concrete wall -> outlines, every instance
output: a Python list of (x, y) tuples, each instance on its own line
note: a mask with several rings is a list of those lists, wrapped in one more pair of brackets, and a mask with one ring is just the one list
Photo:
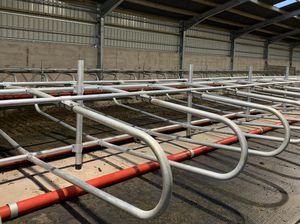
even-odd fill
[(154, 51), (138, 49), (114, 48), (105, 48), (104, 53), (104, 69), (142, 69), (149, 70), (153, 69), (162, 70), (174, 70), (178, 69), (179, 58), (178, 53), (174, 52)]
[(0, 39), (0, 67), (41, 67), (41, 62), (44, 68), (50, 67), (55, 68), (72, 68), (76, 67), (77, 60), (80, 58), (84, 59), (87, 67), (95, 67), (96, 63), (96, 49), (85, 45), (58, 44), (42, 42), (16, 41), (12, 40)]
[[(84, 45), (60, 44), (53, 43), (20, 41), (1, 39), (0, 42), (0, 67), (40, 67), (42, 62), (44, 68), (50, 67), (55, 68), (72, 68), (76, 67), (76, 63), (79, 58), (84, 59), (86, 67), (95, 68), (96, 66), (96, 49), (90, 46)], [(104, 51), (105, 56), (104, 59), (104, 68), (109, 69), (165, 69), (174, 70), (178, 68), (178, 55), (176, 52), (148, 51), (138, 49), (114, 48), (110, 48), (106, 47)]]
[(263, 59), (256, 58), (244, 57), (236, 57), (234, 62), (234, 66), (235, 70), (248, 70), (248, 69), (250, 65), (254, 67), (252, 68), (255, 70), (264, 70), (264, 64), (265, 64)]
[[(76, 61), (80, 58), (84, 59), (86, 67), (91, 68), (96, 68), (96, 48), (88, 45), (61, 44), (57, 43), (36, 42), (0, 39), (0, 67), (40, 67), (42, 62), (44, 68), (76, 68)], [(153, 69), (164, 70), (178, 70), (179, 58), (178, 52), (159, 51), (138, 49), (107, 47), (104, 50), (104, 69), (142, 69), (149, 70)], [(185, 52), (184, 69), (188, 69), (188, 64), (194, 64), (194, 70), (230, 70), (230, 60), (229, 56), (194, 53)], [(235, 61), (235, 70), (246, 70), (251, 65), (257, 70), (264, 70), (264, 60), (259, 58), (236, 56)], [(271, 65), (288, 66), (288, 60), (278, 60), (270, 59), (269, 64)], [(300, 65), (299, 61), (295, 61), (293, 65), (300, 69)]]
[[(59, 0), (53, 0), (54, 5), (50, 11), (48, 6), (38, 1), (33, 3), (26, 0), (7, 0), (0, 2), (1, 9), (0, 14), (0, 42), (0, 67), (35, 67), (70, 68), (76, 67), (76, 61), (80, 58), (85, 60), (86, 67), (95, 68), (97, 52), (95, 46), (96, 42), (96, 11), (89, 9), (78, 11), (78, 7), (74, 8), (69, 5), (60, 4)], [(179, 66), (178, 50), (180, 25), (176, 22), (167, 21), (114, 11), (105, 17), (104, 36), (104, 69), (111, 69), (177, 70)], [(211, 27), (199, 26), (186, 31), (184, 69), (188, 69), (188, 64), (194, 64), (195, 70), (230, 70), (230, 32), (218, 30)], [(263, 53), (264, 49), (264, 39), (249, 34), (237, 39), (235, 47), (235, 56), (234, 70), (246, 70), (251, 64), (256, 71), (264, 69)], [(289, 47), (287, 43), (278, 42), (270, 45), (270, 64), (285, 66), (288, 64), (289, 52)], [(49, 14), (59, 17), (61, 19), (49, 18)], [(300, 52), (297, 52), (297, 61), (300, 62)], [(21, 14), (10, 10), (22, 10)], [(31, 13), (38, 13), (38, 17)]]
[(194, 66), (194, 70), (229, 70), (230, 66), (230, 58), (225, 56), (209, 55), (200, 54), (192, 53), (185, 53), (184, 68), (186, 71), (188, 68), (189, 64), (193, 64)]
[(293, 63), (293, 67), (295, 67), (297, 71), (300, 71), (300, 61), (294, 61)]
[(269, 59), (269, 65), (280, 66), (289, 66), (289, 61), (287, 60), (283, 60)]

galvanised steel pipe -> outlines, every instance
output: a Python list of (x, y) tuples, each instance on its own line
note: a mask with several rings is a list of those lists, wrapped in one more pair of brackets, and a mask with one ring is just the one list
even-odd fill
[[(115, 203), (114, 200), (109, 200), (105, 197), (101, 197), (101, 193), (97, 196), (116, 206), (137, 217), (143, 219), (147, 219), (155, 217), (161, 214), (167, 207), (169, 203), (171, 197), (172, 187), (172, 175), (170, 165), (166, 157), (164, 152), (156, 140), (149, 135), (137, 129), (100, 114), (94, 112), (88, 109), (83, 107), (76, 103), (71, 101), (64, 101), (62, 103), (69, 107), (73, 111), (77, 114), (83, 115), (85, 117), (107, 126), (119, 131), (126, 133), (141, 140), (147, 144), (150, 148), (157, 158), (160, 164), (162, 176), (163, 186), (161, 197), (157, 205), (153, 209), (146, 211), (139, 209), (135, 207), (126, 207), (125, 204)], [(30, 90), (30, 93), (34, 94), (40, 97), (52, 97), (45, 93), (41, 92), (37, 90)], [(95, 195), (96, 191), (88, 191)], [(69, 181), (68, 179), (65, 180)]]
[[(269, 100), (273, 102), (279, 102), (286, 103), (298, 106), (300, 106), (300, 102), (296, 100), (292, 100), (279, 97), (268, 96), (260, 94), (250, 93), (231, 89), (230, 91), (235, 92), (236, 95), (245, 97), (250, 96), (253, 98), (260, 99)], [(252, 122), (244, 122), (238, 121), (240, 122), (236, 122), (236, 123), (244, 125), (263, 126), (267, 126), (264, 124)], [(296, 138), (289, 139), (291, 143), (300, 143), (300, 138), (294, 139)], [(274, 128), (285, 128), (282, 126), (269, 124), (266, 125), (268, 126)], [(290, 126), (289, 128), (292, 130), (300, 130), (300, 127)]]
[[(242, 88), (254, 86), (265, 85), (274, 85), (280, 83), (278, 82), (274, 82), (272, 83), (262, 83), (258, 84), (258, 83), (253, 84), (241, 85), (219, 86), (215, 86), (203, 87), (183, 89), (163, 90), (144, 91), (134, 92), (123, 93), (103, 94), (94, 94), (82, 96), (61, 96), (49, 99), (28, 99), (14, 100), (10, 100), (0, 101), (0, 107), (9, 106), (31, 105), (36, 104), (41, 104), (54, 103), (63, 101), (68, 100), (97, 100), (106, 99), (119, 98), (137, 96), (142, 94), (155, 95), (163, 95), (169, 93), (177, 94), (180, 93), (192, 91), (209, 91), (226, 89), (231, 88)], [(290, 82), (280, 82), (283, 84), (294, 83), (297, 81), (293, 82), (289, 81)], [(102, 88), (102, 86), (98, 86), (98, 90)], [(151, 87), (151, 84), (148, 86)]]
[[(56, 156), (54, 155), (69, 153), (71, 149), (70, 147), (61, 147), (61, 149), (58, 149), (58, 151), (44, 150), (41, 154), (40, 152), (40, 157), (47, 157)], [(10, 165), (8, 164), (13, 163), (24, 162), (24, 158), (22, 156), (18, 156), (11, 159), (9, 158), (8, 160), (7, 157), (4, 161), (3, 158), (0, 163), (3, 166)], [(201, 119), (203, 120), (193, 122), (193, 124), (199, 124), (205, 122), (209, 122), (209, 120), (207, 119)], [(172, 125), (166, 128), (165, 129), (165, 130), (172, 129), (180, 128), (180, 126), (178, 125)], [(237, 115), (242, 113), (243, 112), (239, 112), (237, 113), (233, 113), (229, 115), (225, 115), (225, 117), (233, 117)], [(86, 144), (86, 147), (91, 145), (92, 146), (93, 144)], [(159, 131), (164, 130), (164, 129), (156, 129)], [(124, 137), (125, 139), (129, 137)], [(278, 126), (274, 127), (277, 128), (278, 128)], [(123, 139), (123, 137), (120, 138)], [(117, 139), (116, 137), (115, 139)], [(94, 142), (94, 146), (95, 144)]]
[[(286, 118), (278, 111), (271, 107), (249, 102), (247, 102), (239, 100), (226, 97), (219, 96), (217, 95), (207, 94), (194, 91), (190, 92), (202, 99), (210, 100), (216, 102), (220, 102), (228, 104), (237, 105), (244, 107), (249, 107), (253, 108), (270, 112), (276, 116), (281, 122), (282, 125), (283, 123), (284, 133), (284, 138), (271, 137), (257, 136), (257, 138), (264, 139), (275, 140), (273, 139), (281, 140), (283, 140), (282, 141), (281, 145), (277, 148), (273, 150), (268, 152), (264, 152), (251, 149), (248, 149), (248, 153), (251, 154), (260, 156), (264, 156), (268, 157), (277, 155), (281, 153), (288, 145), (290, 141), (290, 136), (291, 136), (289, 124)], [(242, 133), (247, 137), (256, 137), (255, 135), (246, 133)], [(156, 87), (160, 87), (166, 89), (172, 89), (172, 87), (163, 87), (159, 85), (155, 85)]]
[[(160, 148), (159, 144), (155, 141), (152, 141), (150, 136), (146, 134), (142, 134), (142, 138), (138, 132), (142, 132), (137, 130), (135, 132), (135, 136), (140, 138), (147, 143), (159, 160), (161, 169), (162, 170), (163, 186), (161, 197), (157, 205), (152, 210), (146, 211), (140, 209), (98, 189), (90, 186), (84, 182), (48, 164), (37, 158), (30, 153), (25, 150), (21, 147), (5, 133), (0, 129), (0, 135), (6, 139), (14, 148), (18, 148), (26, 157), (29, 161), (37, 165), (42, 167), (67, 181), (104, 200), (139, 218), (143, 219), (147, 219), (155, 217), (161, 214), (167, 207), (169, 203), (171, 197), (172, 187), (172, 176), (170, 168), (168, 164), (168, 160), (164, 157), (164, 153), (158, 151), (157, 148)], [(114, 125), (110, 119), (108, 119), (112, 124), (113, 127)], [(129, 127), (126, 129), (134, 129)], [(117, 124), (123, 126), (123, 124)]]
[[(136, 126), (133, 126), (151, 135), (157, 136), (158, 137), (162, 137), (170, 139), (182, 141), (200, 145), (210, 146), (215, 148), (226, 149), (232, 148), (234, 149), (238, 147), (236, 147), (223, 145), (220, 144), (208, 143), (200, 141), (196, 141), (191, 139), (173, 135), (168, 134), (164, 134), (156, 131), (150, 130)], [(47, 113), (42, 111), (36, 103), (35, 107), (37, 112), (47, 118), (53, 121), (58, 124), (59, 124), (68, 129), (74, 132), (76, 132), (76, 128), (52, 116)], [(103, 142), (107, 144), (110, 144), (110, 146), (116, 146), (106, 141), (92, 136), (85, 133), (82, 134), (84, 135), (87, 139), (92, 141), (97, 140)], [(119, 106), (124, 105), (118, 102), (117, 102)], [(98, 145), (103, 146), (103, 143)], [(191, 124), (191, 127), (198, 127), (196, 126), (192, 126)], [(231, 135), (234, 132), (230, 132)], [(176, 124), (180, 124), (179, 122)], [(129, 125), (131, 124), (125, 123)], [(129, 152), (130, 153), (132, 154), (133, 153)], [(156, 160), (154, 159), (153, 159), (151, 160)]]
[[(113, 81), (85, 81), (84, 84), (97, 84), (101, 85), (106, 84), (111, 84), (109, 85), (117, 84), (119, 89), (120, 88), (126, 84), (130, 84), (129, 87), (131, 86), (137, 85), (134, 87), (138, 87), (141, 88), (148, 84), (158, 83), (165, 84), (169, 84), (171, 83), (185, 86), (188, 81), (187, 79), (182, 79), (178, 80), (174, 79), (160, 80), (155, 79), (157, 80), (126, 80), (129, 82), (125, 80)], [(76, 81), (72, 81), (70, 82), (29, 82), (13, 83), (5, 82), (1, 83), (1, 86), (5, 87), (26, 85), (27, 86), (31, 85), (42, 86), (59, 84), (60, 85), (67, 85), (74, 86), (76, 85)], [(275, 81), (271, 82), (270, 81), (269, 79), (268, 82), (264, 83), (241, 83), (237, 83), (236, 86), (232, 86), (232, 88), (238, 88), (260, 86), (269, 85), (288, 84), (292, 84), (300, 82), (299, 80), (294, 81), (274, 82)], [(204, 85), (212, 84), (216, 84), (221, 85), (225, 84), (228, 85), (232, 85), (232, 82), (235, 82), (239, 80), (222, 80), (222, 82), (217, 82), (212, 79), (209, 81), (200, 81), (202, 80), (195, 78), (197, 79), (193, 79), (194, 83), (192, 86), (200, 87), (198, 86), (201, 84), (206, 84)], [(72, 87), (62, 87), (60, 88), (65, 88), (65, 90), (72, 90)], [(231, 86), (227, 86), (225, 87), (220, 87), (223, 88), (228, 88)], [(59, 88), (57, 87), (53, 87), (52, 89)], [(132, 81), (136, 81), (137, 82), (132, 82)], [(258, 81), (262, 82), (262, 80)], [(0, 94), (2, 90), (0, 90)], [(39, 89), (42, 90), (43, 92), (43, 89)], [(202, 89), (205, 90), (207, 89)]]
[(284, 86), (281, 88), (283, 88), (287, 90), (291, 90), (297, 92), (299, 92), (300, 91), (300, 87), (288, 86)]
[[(215, 128), (204, 127), (192, 125), (186, 124), (188, 123), (183, 123), (176, 121), (171, 120), (154, 114), (123, 104), (114, 99), (114, 100), (117, 105), (136, 112), (139, 112), (148, 116), (173, 124), (177, 124), (181, 126), (181, 127), (188, 128), (188, 127), (195, 130), (199, 130), (205, 132), (213, 132), (232, 135), (235, 132), (223, 130), (219, 130)], [(280, 147), (284, 147), (286, 137), (284, 138), (272, 136), (267, 136), (251, 134), (246, 132), (242, 133), (248, 138), (255, 138), (259, 139), (270, 140), (279, 142), (283, 142)], [(157, 136), (157, 135), (164, 136), (163, 134), (160, 134), (156, 132), (150, 131), (147, 132), (147, 130), (143, 129), (143, 131), (144, 131), (152, 135)], [(248, 153), (250, 154), (256, 154), (257, 150), (248, 148)], [(192, 142), (187, 139), (177, 136), (176, 135), (176, 139), (181, 140), (192, 143)], [(260, 156), (272, 156), (270, 151), (267, 153)], [(206, 145), (210, 146), (208, 145), (210, 144), (199, 142), (197, 142), (197, 144)], [(239, 151), (241, 150), (235, 147), (232, 151), (240, 152)], [(273, 152), (276, 152), (281, 151), (280, 148), (276, 148)], [(256, 115), (246, 115), (249, 116), (253, 116), (256, 118), (263, 118), (261, 117), (256, 117)], [(276, 125), (275, 127), (280, 127), (284, 128), (284, 126), (280, 126)], [(290, 139), (290, 143), (294, 141), (294, 139)], [(257, 110), (250, 110), (250, 112), (254, 112)], [(240, 117), (241, 114), (237, 114), (236, 116)], [(170, 137), (168, 138), (174, 139), (175, 137)], [(212, 146), (216, 148), (219, 146)], [(226, 149), (230, 150), (228, 148), (224, 148), (222, 149)], [(299, 138), (295, 140), (299, 141)], [(269, 124), (264, 124), (267, 125)]]
[[(194, 116), (203, 116), (221, 122), (225, 124), (233, 130), (237, 137), (239, 141), (241, 149), (241, 153), (240, 158), (237, 165), (233, 170), (226, 173), (219, 173), (199, 168), (195, 169), (194, 167), (184, 164), (177, 164), (176, 167), (180, 167), (187, 171), (192, 171), (195, 173), (208, 176), (216, 179), (225, 180), (230, 179), (234, 177), (239, 174), (244, 167), (247, 159), (247, 153), (248, 147), (247, 142), (244, 136), (239, 128), (230, 120), (221, 116), (202, 111), (199, 111), (191, 108), (187, 108), (179, 105), (170, 104), (166, 102), (154, 99), (151, 99), (152, 103), (156, 105), (160, 105), (169, 108), (177, 108), (178, 111), (182, 111), (186, 112), (187, 111), (191, 112)], [(100, 114), (90, 111), (84, 110), (84, 108), (78, 107), (71, 108), (74, 112), (82, 114), (83, 116), (98, 122), (97, 115), (106, 117)], [(116, 121), (112, 119), (105, 125), (107, 125), (113, 128), (117, 128), (112, 121)], [(102, 120), (102, 124), (106, 124)], [(121, 122), (117, 122), (118, 124)], [(158, 155), (157, 156), (159, 159)]]
[[(141, 99), (150, 99), (150, 103), (168, 108), (187, 113), (191, 112), (191, 114), (202, 117), (205, 117), (225, 124), (232, 129), (238, 138), (240, 143), (241, 149), (241, 154), (240, 159), (236, 167), (231, 171), (227, 173), (219, 173), (199, 168), (195, 169), (188, 165), (180, 165), (181, 168), (190, 171), (197, 172), (197, 174), (205, 175), (214, 178), (224, 180), (230, 179), (239, 174), (243, 168), (246, 162), (248, 146), (245, 138), (240, 129), (230, 120), (219, 115), (186, 107), (156, 99), (143, 95)], [(73, 102), (66, 102), (62, 102), (77, 114), (80, 114), (90, 119), (120, 131), (120, 128), (117, 126), (122, 122), (110, 118), (108, 123), (103, 117), (108, 119), (109, 117), (86, 109), (81, 107), (77, 104)], [(49, 97), (50, 95), (39, 91), (34, 89), (29, 92), (36, 95), (43, 97)], [(103, 89), (116, 92), (126, 92), (126, 91), (113, 88), (109, 87), (103, 87)], [(121, 130), (126, 133), (130, 133), (125, 129)], [(127, 127), (131, 127), (127, 124), (123, 123)], [(113, 121), (119, 123), (114, 125)]]
[[(66, 187), (27, 199), (18, 202), (12, 203), (17, 206), (19, 215), (23, 215), (48, 206), (67, 200), (71, 198), (81, 196), (86, 192), (80, 188), (74, 185)], [(98, 188), (105, 187), (118, 183), (137, 176), (142, 175), (148, 172), (153, 171), (159, 168), (159, 164), (156, 162), (149, 162), (147, 163), (140, 164), (133, 167), (122, 170), (96, 178), (86, 181), (89, 184)], [(211, 147), (203, 146), (194, 148), (190, 151), (185, 151), (168, 156), (169, 160), (177, 161), (181, 161), (210, 152), (215, 149)], [(5, 206), (0, 207), (0, 215), (3, 220), (7, 220), (11, 218), (12, 212), (9, 206), (5, 204)], [(231, 137), (215, 142), (221, 144), (232, 144), (239, 140), (235, 137)], [(256, 134), (261, 134), (268, 131), (272, 130), (272, 128), (265, 128), (261, 129), (255, 129), (249, 132), (251, 133)]]
[[(83, 125), (83, 116), (79, 114), (76, 114), (76, 144), (74, 145), (75, 159), (75, 169), (80, 170), (82, 167), (83, 158), (82, 151), (82, 147)], [(83, 95), (84, 89), (83, 90), (84, 70), (84, 62), (83, 60), (79, 60), (78, 63), (78, 73), (76, 91), (77, 95)], [(82, 107), (83, 105), (83, 101), (79, 100), (81, 101), (77, 101), (78, 105)]]
[[(72, 145), (67, 145), (69, 146), (65, 146), (52, 149), (45, 150), (37, 152), (32, 152), (33, 155), (41, 159), (45, 159), (52, 158), (69, 154), (72, 150)], [(17, 156), (13, 156), (6, 158), (0, 159), (0, 168), (6, 168), (10, 166), (14, 166), (27, 163), (25, 155), (19, 155)], [(151, 129), (149, 130), (155, 131), (161, 133), (166, 133), (175, 132), (181, 130), (182, 126), (178, 124), (173, 124), (175, 125), (171, 125), (163, 127)], [(128, 135), (125, 134), (103, 139), (105, 141), (111, 143), (116, 143), (132, 141), (132, 138)], [(84, 150), (98, 146), (98, 140), (93, 140), (95, 141), (83, 142)], [(211, 120), (207, 119), (198, 120), (192, 121), (192, 125), (196, 125), (198, 126), (211, 124)], [(234, 119), (238, 115), (245, 112), (241, 111), (239, 112), (231, 113), (223, 116), (230, 119)], [(255, 110), (250, 111), (255, 113)], [(59, 122), (59, 120), (56, 121)]]
[(216, 95), (208, 94), (204, 94), (200, 93), (203, 99), (214, 100), (221, 102), (231, 103), (234, 104), (253, 108), (262, 110), (267, 111), (275, 115), (281, 122), (279, 122), (283, 125), (284, 133), (284, 137), (282, 142), (280, 146), (274, 150), (267, 152), (260, 151), (254, 150), (249, 150), (248, 153), (250, 154), (262, 156), (273, 156), (277, 155), (283, 151), (288, 145), (290, 141), (291, 134), (290, 131), (290, 127), (288, 122), (286, 118), (277, 110), (271, 107), (246, 101), (243, 101), (226, 97)]
[[(229, 146), (220, 144), (212, 143), (207, 143), (199, 141), (197, 141), (187, 138), (166, 134), (164, 134), (135, 126), (132, 126), (139, 129), (149, 134), (157, 137), (161, 137), (174, 140), (177, 140), (190, 143), (199, 145), (203, 145), (211, 147), (218, 149), (222, 149), (239, 152), (241, 151), (241, 149), (237, 147)], [(86, 138), (90, 140), (99, 140), (98, 145), (102, 146), (115, 149), (124, 152), (153, 161), (158, 161), (155, 157), (148, 155), (144, 153), (135, 152), (135, 151), (119, 146), (117, 146), (102, 140), (89, 135), (85, 135)], [(37, 104), (36, 107), (39, 113), (53, 121), (67, 128), (72, 131), (76, 132), (76, 128), (71, 126), (60, 120), (44, 112), (42, 112), (39, 108)], [(207, 171), (206, 170), (198, 168), (191, 168), (195, 173), (204, 175), (202, 171)], [(176, 162), (174, 162), (170, 161), (170, 165), (178, 168), (182, 168), (182, 165), (181, 165)], [(130, 125), (129, 123), (123, 122), (124, 123), (128, 125)], [(185, 170), (187, 170), (185, 164), (184, 169)]]
[(235, 93), (236, 95), (241, 96), (247, 97), (249, 96), (253, 98), (260, 99), (268, 100), (274, 102), (279, 102), (292, 104), (298, 106), (300, 106), (300, 102), (293, 100), (282, 98), (280, 97), (268, 96), (260, 94), (251, 93), (235, 90), (229, 90)]
[[(155, 105), (180, 112), (187, 113), (185, 114), (190, 114), (197, 117), (203, 117), (219, 122), (223, 123), (229, 127), (234, 133), (239, 141), (241, 150), (240, 154), (240, 158), (236, 167), (232, 170), (226, 173), (219, 173), (199, 168), (194, 167), (184, 164), (177, 164), (176, 167), (192, 172), (202, 175), (208, 176), (216, 179), (225, 180), (231, 179), (240, 173), (244, 167), (247, 159), (248, 151), (248, 145), (245, 137), (239, 127), (235, 124), (229, 119), (217, 114), (214, 114), (209, 112), (203, 111), (172, 103), (157, 99), (153, 97), (144, 94), (139, 96), (142, 100)], [(104, 90), (112, 91), (113, 92), (122, 93), (126, 92), (126, 91), (110, 87), (103, 87)]]
[[(0, 128), (0, 135), (10, 143), (13, 147), (26, 156), (29, 161), (39, 166), (61, 178), (79, 187), (87, 192), (92, 194), (97, 197), (121, 209), (138, 218), (144, 219), (148, 219), (156, 217), (166, 210), (167, 207), (171, 198), (172, 186), (172, 177), (171, 173), (164, 173), (166, 172), (165, 168), (168, 168), (168, 162), (162, 165), (161, 156), (156, 155), (160, 162), (160, 167), (162, 171), (163, 183), (163, 187), (161, 197), (157, 205), (152, 209), (147, 211), (136, 207), (131, 204), (124, 201), (89, 184), (45, 162), (37, 158), (23, 148), (4, 132)], [(14, 207), (14, 216), (19, 214), (18, 207)], [(11, 205), (10, 209), (13, 207)]]
[(263, 89), (259, 89), (264, 92), (265, 92), (278, 94), (283, 95), (291, 96), (299, 98), (300, 97), (300, 93), (298, 92), (289, 91), (285, 90), (280, 90), (272, 88), (261, 88)]

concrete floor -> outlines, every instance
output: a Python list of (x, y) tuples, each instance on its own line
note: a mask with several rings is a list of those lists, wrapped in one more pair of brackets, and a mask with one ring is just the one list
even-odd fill
[[(285, 152), (273, 158), (250, 157), (244, 171), (238, 177), (228, 181), (217, 181), (173, 168), (174, 182), (174, 188), (172, 201), (168, 209), (163, 215), (156, 219), (148, 221), (141, 221), (106, 203), (90, 195), (85, 195), (75, 199), (40, 210), (6, 223), (128, 223), (219, 223), (286, 223), (293, 224), (300, 221), (300, 146), (290, 145)], [(107, 188), (104, 190), (145, 209), (150, 208), (156, 203), (160, 195), (161, 181), (160, 172), (156, 171)], [(217, 151), (201, 156), (185, 162), (185, 163), (221, 171), (227, 170), (235, 166), (238, 154), (230, 152)], [(68, 133), (60, 134), (53, 129), (40, 133), (38, 127), (36, 133), (28, 133), (25, 139), (23, 128), (19, 137), (21, 142), (32, 148), (43, 146), (53, 147), (57, 142), (69, 144), (70, 138)], [(265, 150), (271, 149), (276, 144), (269, 142), (262, 142), (258, 140), (250, 140), (249, 147)], [(272, 135), (280, 135), (280, 131), (272, 131)], [(49, 140), (55, 135), (55, 143)], [(300, 137), (300, 132), (295, 136)], [(149, 122), (150, 126), (155, 124)], [(28, 115), (29, 119), (33, 115)]]

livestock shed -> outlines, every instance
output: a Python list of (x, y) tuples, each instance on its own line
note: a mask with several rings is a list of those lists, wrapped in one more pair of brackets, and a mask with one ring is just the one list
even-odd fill
[(300, 122), (300, 0), (55, 0), (0, 0), (0, 223), (101, 223), (116, 224), (153, 223), (196, 224), (219, 223), (272, 224), (300, 224)]

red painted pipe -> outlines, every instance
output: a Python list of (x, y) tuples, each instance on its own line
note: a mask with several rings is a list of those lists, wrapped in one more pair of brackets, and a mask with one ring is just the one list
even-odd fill
[[(18, 215), (22, 215), (27, 214), (34, 211), (54, 204), (75, 197), (85, 194), (86, 192), (80, 188), (74, 185), (73, 185), (43, 194), (27, 199), (17, 202), (18, 210)], [(140, 164), (133, 167), (122, 170), (86, 181), (87, 183), (92, 185), (98, 188), (103, 188), (129, 179), (146, 173), (160, 168), (159, 163), (155, 162), (148, 162), (146, 163)], [(189, 159), (193, 157), (190, 151), (185, 151), (170, 155), (168, 157), (169, 160), (178, 161)], [(216, 149), (215, 148), (206, 146), (201, 146), (192, 149), (194, 156), (198, 156), (204, 153), (210, 152)], [(0, 207), (0, 215), (3, 220), (8, 220), (11, 216), (11, 212), (9, 206), (5, 204), (5, 206)], [(236, 136), (232, 136), (218, 141), (215, 143), (227, 145), (235, 143), (239, 140)], [(269, 127), (265, 127), (263, 128), (259, 128), (249, 131), (249, 133), (254, 134), (262, 134), (269, 131), (274, 129)]]
[[(35, 156), (38, 158), (44, 160), (57, 158), (56, 157), (71, 155), (74, 153), (70, 151), (71, 152), (59, 152), (54, 154), (46, 155), (41, 155)], [(4, 168), (6, 169), (15, 166), (22, 165), (31, 164), (31, 162), (25, 159), (25, 160), (18, 161), (10, 163), (8, 163), (0, 165), (0, 168)], [(128, 143), (133, 141), (134, 139), (131, 137), (123, 137), (125, 138), (109, 141), (109, 143), (115, 144), (119, 144), (117, 145)], [(185, 128), (181, 127), (178, 127), (174, 128), (165, 128), (162, 130), (158, 132), (162, 133), (166, 133), (165, 134), (177, 132), (183, 130), (185, 130)], [(101, 148), (99, 145), (94, 145), (96, 146), (84, 147), (83, 150), (85, 152), (92, 151)], [(202, 121), (200, 120), (193, 125), (201, 125), (203, 126), (212, 124), (212, 122), (210, 121)], [(230, 117), (232, 118), (236, 117), (234, 116)]]

